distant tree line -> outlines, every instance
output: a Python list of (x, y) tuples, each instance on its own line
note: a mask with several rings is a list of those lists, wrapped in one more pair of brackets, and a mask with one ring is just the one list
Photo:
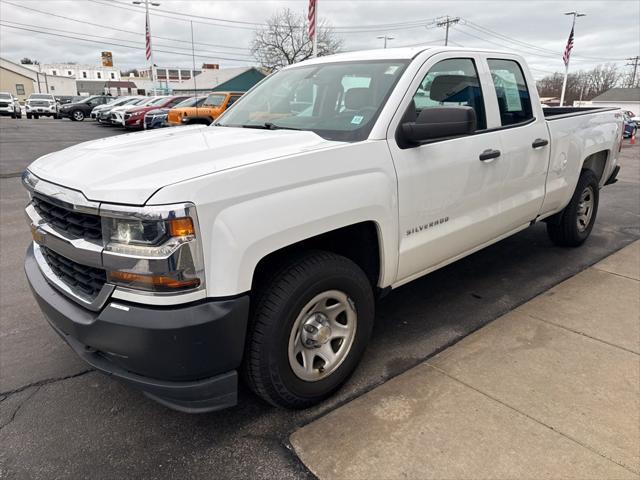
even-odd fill
[[(565, 98), (565, 105), (572, 105), (574, 101), (579, 100), (588, 101), (614, 87), (640, 87), (640, 72), (637, 73), (634, 82), (632, 71), (623, 71), (615, 64), (610, 63), (598, 65), (590, 70), (574, 72), (568, 74)], [(564, 76), (563, 73), (556, 72), (537, 81), (537, 89), (541, 97), (555, 97), (560, 98)]]

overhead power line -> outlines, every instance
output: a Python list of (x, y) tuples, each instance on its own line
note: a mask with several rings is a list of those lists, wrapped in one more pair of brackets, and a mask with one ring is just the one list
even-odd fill
[[(5, 20), (1, 20), (2, 22), (23, 27), (38, 29), (45, 31), (51, 31), (56, 32), (69, 33), (68, 30), (59, 29), (43, 26), (23, 23)], [(194, 49), (190, 47), (182, 47), (157, 43), (155, 45), (159, 47), (170, 48), (180, 50), (186, 50), (190, 52)], [(111, 41), (115, 40), (111, 37), (100, 36), (93, 34), (79, 33), (75, 35), (81, 35), (85, 37), (89, 37)], [(231, 52), (224, 52), (198, 49), (198, 52), (205, 54), (216, 55), (222, 54), (223, 55), (229, 54)], [(145, 45), (145, 42), (139, 42), (134, 40), (122, 39), (117, 40), (129, 43), (141, 45)], [(252, 55), (237, 53), (235, 55), (245, 56), (253, 59)]]
[[(145, 47), (141, 46), (141, 47), (119, 43), (96, 40), (69, 35), (62, 34), (43, 31), (31, 28), (21, 27), (8, 24), (2, 20), (0, 20), (0, 26), (17, 30), (25, 31), (42, 34), (50, 36), (65, 38), (84, 42), (88, 42), (103, 45), (117, 46), (124, 48), (140, 50), (145, 50)], [(254, 60), (216, 56), (195, 54), (196, 57), (209, 59), (214, 58), (220, 60), (236, 61), (248, 63), (254, 63)], [(191, 53), (178, 52), (165, 50), (155, 49), (156, 52), (165, 53), (176, 55), (191, 57)]]
[[(37, 9), (5, 0), (0, 0), (0, 3), (48, 16), (58, 18), (65, 20), (92, 26), (109, 30), (131, 34), (139, 36), (144, 36), (144, 33), (140, 32), (122, 29), (117, 27), (100, 24), (81, 19), (74, 18), (62, 15), (56, 14), (52, 12)], [(246, 47), (242, 47), (209, 43), (201, 42), (195, 42), (196, 45), (201, 45), (219, 48), (242, 50), (250, 50)], [(166, 37), (154, 35), (151, 37), (153, 38), (180, 43), (191, 44), (190, 41)]]

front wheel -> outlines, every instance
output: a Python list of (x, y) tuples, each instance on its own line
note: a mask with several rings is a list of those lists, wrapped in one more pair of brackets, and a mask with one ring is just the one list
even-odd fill
[(361, 359), (371, 334), (374, 318), (374, 295), (367, 276), (357, 265), (347, 258), (327, 252), (313, 251), (288, 262), (280, 271), (267, 281), (263, 290), (258, 293), (247, 344), (247, 353), (245, 357), (244, 374), (248, 384), (257, 395), (273, 405), (288, 408), (306, 408), (321, 401), (333, 393), (346, 381)]
[(74, 121), (83, 121), (85, 117), (84, 113), (80, 110), (76, 110), (72, 112), (71, 119)]
[(583, 170), (579, 178), (578, 184), (570, 201), (566, 208), (547, 221), (547, 231), (550, 238), (556, 245), (573, 247), (581, 245), (589, 236), (595, 222), (599, 201), (599, 190), (598, 179), (592, 170)]

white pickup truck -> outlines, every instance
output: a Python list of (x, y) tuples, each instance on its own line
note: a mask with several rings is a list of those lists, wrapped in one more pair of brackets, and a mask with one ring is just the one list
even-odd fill
[(615, 181), (623, 128), (622, 115), (615, 109), (542, 109), (526, 63), (517, 54), (440, 47), (393, 49), (340, 54), (301, 62), (271, 75), (248, 92), (212, 126), (191, 126), (111, 137), (80, 144), (33, 161), (22, 179), (31, 196), (26, 209), (34, 240), (26, 255), (25, 270), (36, 298), (53, 328), (89, 365), (131, 384), (168, 407), (190, 412), (210, 411), (236, 404), (238, 375), (265, 401), (282, 407), (305, 408), (333, 394), (355, 369), (365, 349), (374, 323), (376, 299), (389, 291), (543, 220), (554, 244), (579, 246), (589, 235), (596, 217), (600, 188)]

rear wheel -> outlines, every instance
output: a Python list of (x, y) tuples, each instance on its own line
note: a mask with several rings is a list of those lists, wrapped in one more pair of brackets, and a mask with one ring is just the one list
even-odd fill
[(32, 115), (28, 113), (26, 114), (27, 118), (27, 119), (31, 119), (32, 117)]
[(271, 277), (257, 297), (247, 344), (244, 372), (248, 384), (256, 394), (273, 405), (288, 408), (305, 408), (319, 402), (333, 393), (344, 383), (360, 361), (370, 337), (374, 318), (374, 298), (371, 286), (366, 275), (357, 265), (347, 258), (327, 252), (314, 251), (288, 262), (280, 271)]
[(590, 170), (582, 170), (577, 186), (569, 203), (565, 209), (547, 221), (547, 231), (550, 238), (557, 246), (579, 246), (588, 238), (594, 225), (597, 213), (599, 200), (599, 188), (597, 176)]

